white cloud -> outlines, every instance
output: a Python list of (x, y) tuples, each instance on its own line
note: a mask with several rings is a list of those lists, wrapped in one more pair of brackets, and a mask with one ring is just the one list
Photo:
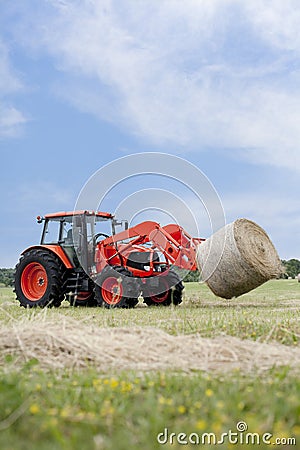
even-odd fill
[(299, 32), (300, 12), (299, 4), (298, 0), (273, 0), (271, 6), (269, 0), (255, 0), (257, 1), (245, 2), (248, 13), (252, 16), (253, 23), (265, 40), (275, 46), (281, 49), (295, 51), (299, 54), (300, 50), (300, 36)]
[(21, 83), (14, 74), (9, 62), (8, 52), (6, 46), (0, 41), (0, 137), (13, 136), (18, 133), (20, 126), (26, 122), (26, 120), (22, 112), (18, 110), (15, 106), (13, 106), (9, 100), (9, 96), (21, 89)]
[(275, 0), (271, 3), (265, 0), (253, 0), (249, 3), (242, 0), (190, 0), (184, 3), (180, 0), (140, 1), (105, 0), (65, 1), (53, 0), (47, 3), (47, 10), (37, 4), (39, 14), (30, 20), (32, 45), (47, 50), (55, 57), (57, 68), (66, 73), (65, 81), (57, 90), (80, 109), (117, 123), (155, 143), (161, 144), (170, 143), (179, 150), (216, 148), (237, 153), (255, 163), (265, 163), (300, 171), (300, 166), (294, 163), (299, 152), (300, 132), (300, 41), (298, 29), (300, 10), (299, 2), (291, 0)]
[(0, 39), (0, 71), (1, 75), (0, 80), (0, 92), (8, 94), (17, 90), (21, 87), (19, 80), (12, 74), (12, 70), (10, 66), (9, 61), (8, 53), (7, 49)]
[(300, 258), (299, 248), (300, 236), (300, 226), (299, 201), (296, 192), (285, 193), (280, 191), (280, 189), (273, 189), (271, 192), (265, 189), (260, 191), (244, 193), (238, 192), (225, 194), (223, 200), (223, 205), (226, 212), (227, 222), (233, 221), (240, 217), (244, 217), (256, 222), (265, 229), (270, 236), (282, 259), (296, 258)]
[(26, 119), (22, 113), (14, 107), (10, 105), (6, 104), (0, 104), (0, 137), (5, 137), (14, 136), (18, 133), (20, 125), (24, 124), (26, 121)]

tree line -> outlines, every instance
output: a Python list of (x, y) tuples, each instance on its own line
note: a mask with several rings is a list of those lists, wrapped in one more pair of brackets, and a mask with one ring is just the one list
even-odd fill
[[(290, 277), (295, 278), (300, 272), (300, 260), (294, 258), (289, 260), (281, 260), (284, 267), (284, 272), (281, 278), (286, 278)], [(9, 287), (13, 287), (14, 277), (14, 268), (0, 268), (0, 284)], [(193, 271), (189, 272), (187, 271), (177, 270), (184, 279), (185, 282), (199, 281), (199, 271)]]
[(13, 285), (14, 278), (14, 274), (15, 270), (11, 268), (0, 268), (0, 284), (3, 284), (8, 287)]
[(300, 261), (297, 259), (291, 259), (289, 260), (282, 260), (282, 263), (285, 268), (285, 272), (283, 276), (284, 278), (291, 277), (293, 278), (297, 276), (300, 272)]

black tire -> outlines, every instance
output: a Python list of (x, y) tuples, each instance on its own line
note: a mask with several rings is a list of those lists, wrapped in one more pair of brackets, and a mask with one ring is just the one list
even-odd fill
[(143, 287), (143, 291), (142, 294), (144, 299), (143, 301), (149, 306), (169, 306), (171, 303), (171, 291), (169, 288), (169, 284), (166, 275), (160, 273), (159, 275), (152, 277), (147, 278), (145, 283)]
[(50, 252), (44, 249), (31, 249), (22, 255), (15, 269), (15, 275), (14, 290), (17, 299), (23, 307), (27, 308), (53, 306), (59, 307), (64, 297), (64, 278), (65, 268), (58, 258)]
[(143, 292), (144, 302), (149, 306), (168, 306), (172, 304), (176, 306), (182, 302), (182, 293), (184, 286), (180, 278), (174, 270), (170, 269), (162, 274), (148, 279), (144, 288), (143, 287)]
[(171, 294), (173, 306), (174, 305), (176, 306), (182, 303), (182, 295), (184, 288), (184, 286), (178, 274), (172, 269), (170, 269), (167, 275), (171, 288), (172, 293)]
[(126, 298), (126, 306), (124, 307), (128, 308), (132, 308), (131, 309), (135, 307), (139, 302), (138, 298), (134, 297), (130, 298)]
[[(97, 306), (97, 303), (95, 297), (94, 290), (93, 288), (93, 292), (79, 293), (77, 297), (76, 296), (69, 300), (70, 301), (70, 305), (76, 307), (93, 307)], [(86, 298), (82, 295), (85, 294), (88, 296)]]
[[(96, 302), (98, 306), (103, 306), (107, 308), (133, 308), (138, 302), (138, 298), (140, 291), (139, 284), (133, 276), (132, 272), (126, 268), (121, 266), (107, 266), (98, 276), (94, 289)], [(114, 292), (104, 288), (109, 284), (110, 280)], [(114, 299), (114, 295), (118, 296)]]

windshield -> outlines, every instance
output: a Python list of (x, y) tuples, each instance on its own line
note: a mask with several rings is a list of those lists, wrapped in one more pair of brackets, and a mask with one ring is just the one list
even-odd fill
[[(80, 214), (75, 216), (58, 217), (56, 218), (46, 219), (41, 242), (43, 244), (49, 244), (60, 243), (68, 246), (79, 245), (80, 237), (85, 235), (88, 242), (92, 241), (95, 236), (99, 236), (99, 240), (103, 239), (107, 236), (111, 236), (127, 229), (128, 225), (127, 221), (120, 221), (110, 218), (91, 215), (81, 216)], [(84, 219), (86, 224), (86, 229), (83, 227)]]
[(104, 235), (111, 236), (112, 232), (112, 220), (110, 219), (91, 216), (86, 217), (87, 229), (87, 237), (88, 241), (92, 239), (94, 236), (100, 234), (98, 233), (103, 233)]

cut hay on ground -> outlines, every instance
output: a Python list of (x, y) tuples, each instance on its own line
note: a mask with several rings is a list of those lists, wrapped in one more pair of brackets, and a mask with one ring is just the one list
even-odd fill
[(241, 295), (257, 287), (270, 279), (278, 277), (282, 271), (281, 262), (276, 250), (267, 234), (262, 228), (252, 221), (245, 219), (239, 219), (234, 222), (229, 224), (214, 234), (204, 242), (199, 245), (197, 255), (197, 262), (202, 278), (216, 295), (228, 299)]
[[(12, 320), (7, 324), (3, 324), (0, 328), (0, 363), (4, 370), (8, 370), (22, 367), (24, 363), (36, 358), (39, 362), (40, 367), (47, 370), (54, 369), (94, 367), (103, 372), (114, 370), (136, 370), (143, 371), (173, 369), (186, 371), (197, 370), (226, 372), (237, 367), (246, 373), (255, 369), (261, 371), (280, 365), (300, 366), (300, 349), (292, 348), (276, 343), (262, 343), (225, 336), (221, 336), (214, 338), (203, 338), (198, 335), (184, 335), (172, 336), (157, 328), (144, 328), (140, 327), (128, 328), (99, 328), (62, 315), (54, 318), (47, 318), (46, 310), (41, 313), (32, 314), (21, 321)], [(6, 361), (8, 355), (13, 355), (13, 362), (10, 366)]]

